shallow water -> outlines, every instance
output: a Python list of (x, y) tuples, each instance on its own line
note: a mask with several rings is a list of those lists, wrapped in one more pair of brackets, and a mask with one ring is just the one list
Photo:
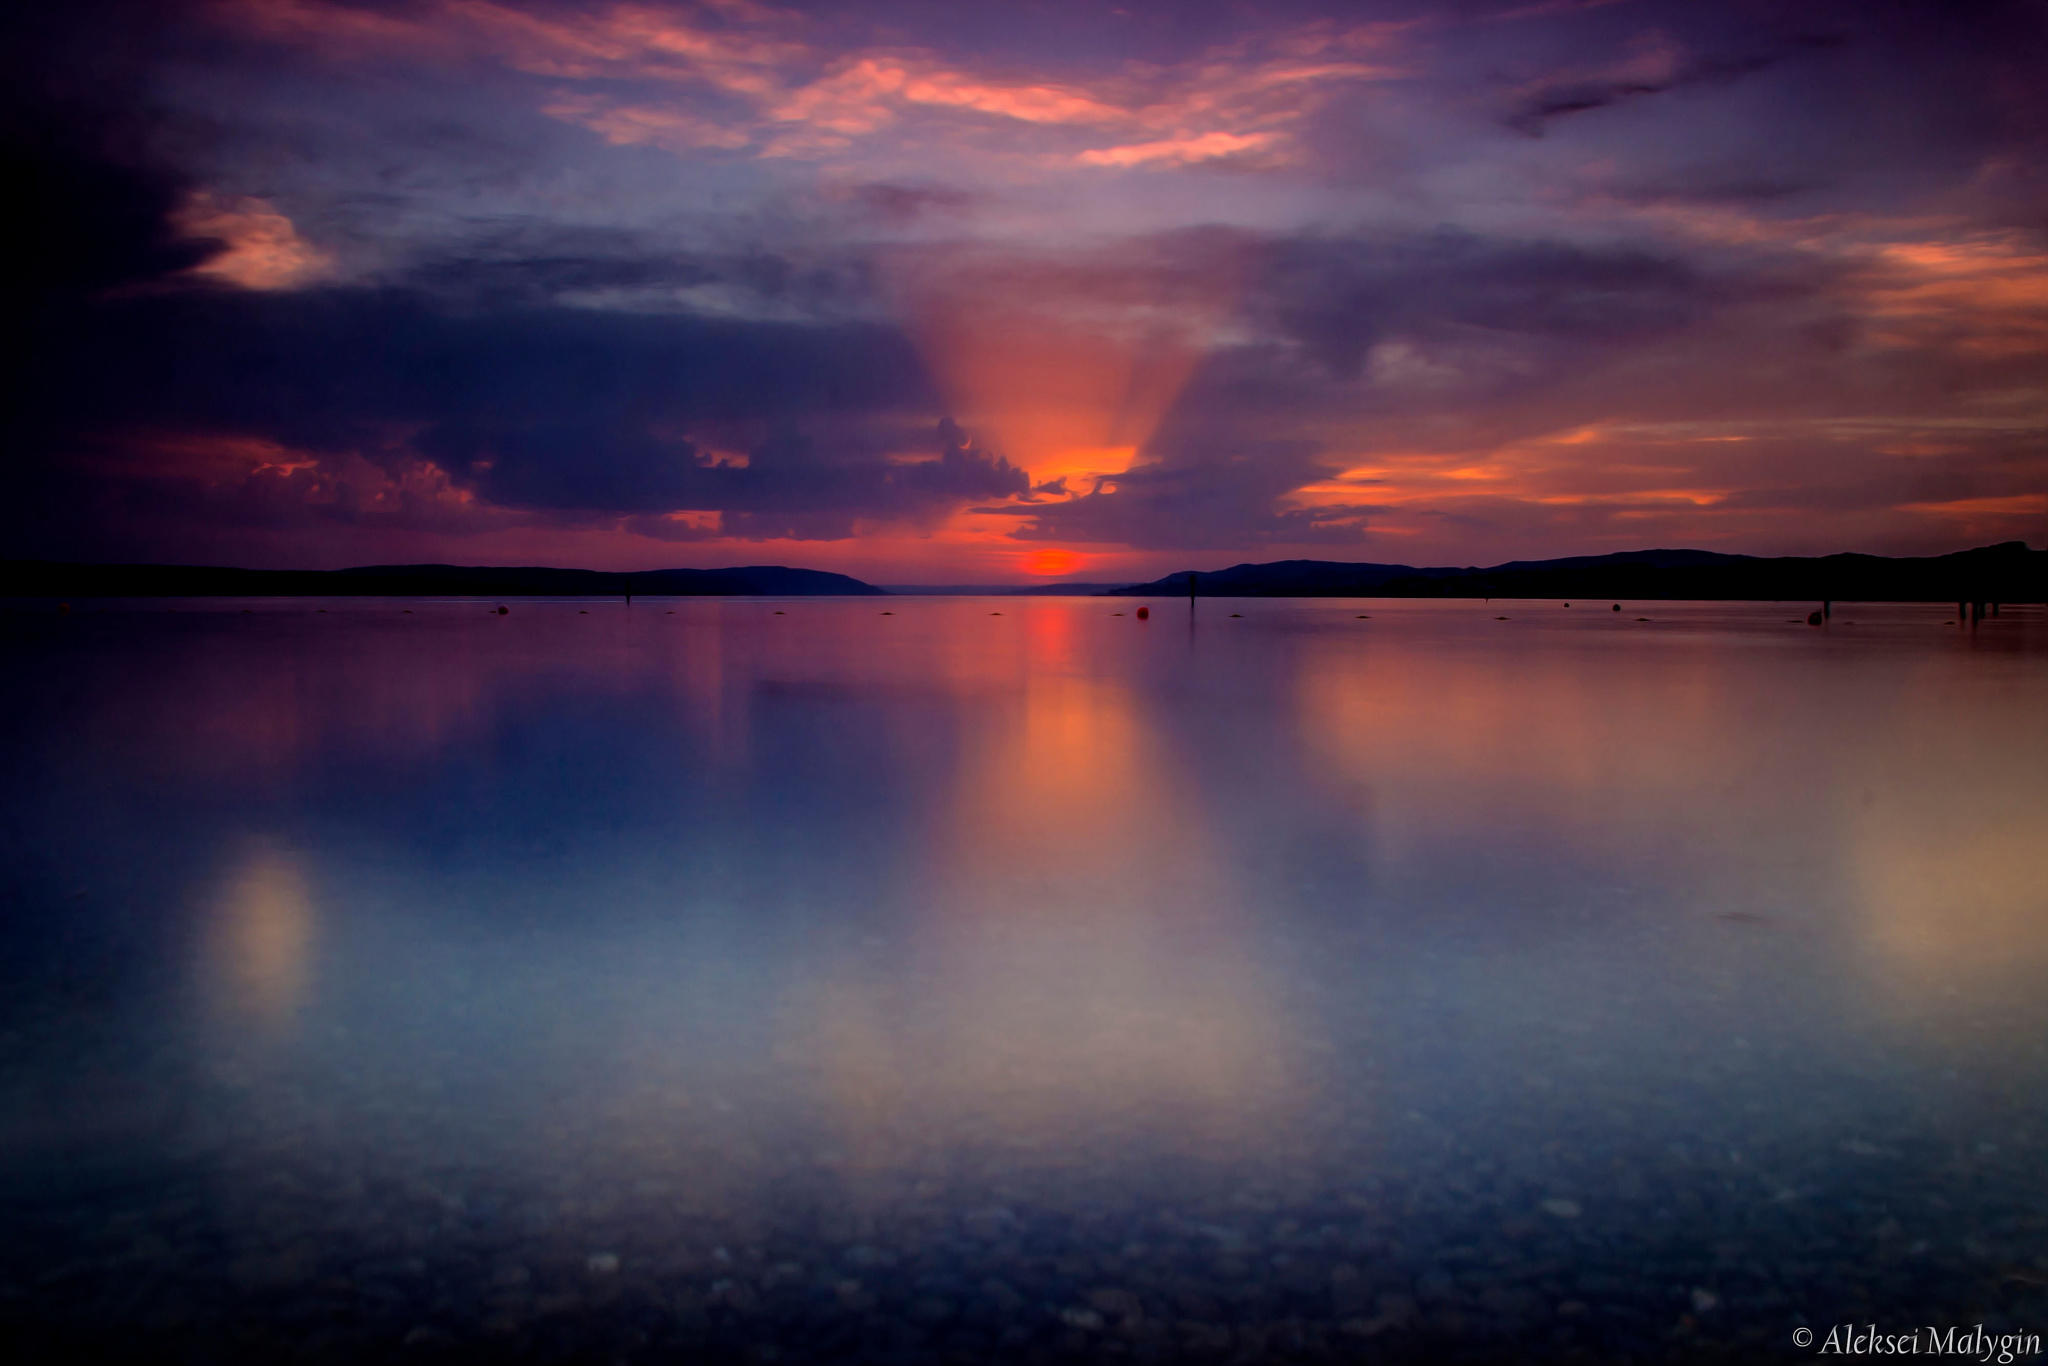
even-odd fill
[(0, 836), (0, 1333), (43, 1351), (127, 1350), (159, 1360), (431, 1358), (851, 1360), (1740, 1359), (1787, 1355), (1799, 1326), (2048, 1328), (2048, 624), (2038, 606), (1963, 627), (1946, 606), (1843, 606), (1824, 630), (1787, 605), (1219, 600), (1138, 607), (1134, 600), (909, 598), (556, 602), (251, 601), (21, 606), (5, 617)]

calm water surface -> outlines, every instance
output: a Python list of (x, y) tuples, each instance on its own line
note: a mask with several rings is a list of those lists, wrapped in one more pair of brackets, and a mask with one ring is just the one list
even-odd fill
[(2048, 633), (2039, 606), (1960, 628), (1944, 606), (1845, 607), (1825, 630), (1783, 605), (1233, 601), (1155, 604), (1146, 623), (1127, 599), (544, 602), (225, 602), (20, 608), (1, 619), (0, 1335), (42, 1352), (123, 1349), (158, 1360), (861, 1360), (1792, 1359), (1800, 1325), (2048, 1332)]

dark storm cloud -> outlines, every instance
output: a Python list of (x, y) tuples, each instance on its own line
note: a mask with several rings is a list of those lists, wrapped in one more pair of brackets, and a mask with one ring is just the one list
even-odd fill
[[(1600, 245), (1449, 230), (1408, 234), (1363, 226), (1353, 231), (1237, 236), (1230, 245), (1242, 281), (1232, 344), (1211, 349), (1182, 393), (1167, 428), (1243, 431), (1257, 441), (1275, 434), (1255, 414), (1281, 422), (1410, 415), (1466, 427), (1564, 390), (1598, 385), (1606, 372), (1664, 353), (1701, 361), (1698, 350), (1738, 321), (1763, 315), (1803, 352), (1840, 345), (1821, 324), (1842, 322), (1832, 300), (1847, 284), (1843, 272), (1761, 246), (1686, 254), (1616, 243)], [(1175, 237), (1158, 249), (1169, 257), (1185, 240)], [(1726, 358), (1715, 358), (1714, 374), (1727, 370)]]
[(15, 206), (7, 212), (5, 288), (14, 313), (69, 303), (79, 297), (196, 266), (220, 248), (217, 242), (184, 238), (170, 226), (169, 215), (184, 189), (175, 176), (147, 166), (126, 163), (95, 133), (115, 131), (75, 126), (60, 130), (9, 121), (1, 170)]
[(1563, 345), (1593, 347), (1636, 341), (1684, 327), (1711, 309), (1719, 288), (1696, 268), (1671, 256), (1632, 248), (1591, 249), (1557, 242), (1488, 240), (1468, 233), (1444, 232), (1420, 237), (1377, 235), (1287, 238), (1264, 245), (1251, 308), (1281, 335), (1298, 343), (1340, 378), (1356, 375), (1370, 346), (1389, 335), (1447, 337), (1461, 332), (1539, 337)]
[(614, 292), (643, 296), (651, 292), (687, 289), (720, 281), (722, 273), (713, 265), (688, 256), (652, 257), (625, 251), (578, 249), (597, 245), (567, 241), (550, 250), (508, 252), (491, 250), (488, 245), (466, 245), (462, 254), (428, 259), (404, 272), (409, 287), (472, 306), (493, 307), (545, 305), (571, 295)]
[(1773, 54), (1747, 56), (1702, 58), (1684, 63), (1666, 75), (1648, 79), (1621, 79), (1569, 80), (1540, 86), (1527, 94), (1503, 117), (1508, 126), (1534, 137), (1541, 137), (1551, 121), (1692, 85), (1725, 84), (1767, 69), (1781, 59)]
[(642, 314), (555, 307), (471, 311), (451, 308), (413, 291), (340, 288), (273, 293), (190, 287), (110, 301), (82, 312), (67, 342), (41, 356), (35, 369), (47, 404), (98, 424), (173, 421), (259, 433), (314, 451), (356, 446), (387, 423), (587, 429), (594, 440), (630, 427), (695, 420), (718, 423), (843, 414), (853, 416), (935, 403), (921, 365), (901, 334), (875, 326), (787, 324), (686, 314)]
[[(1629, 248), (1595, 249), (1554, 242), (1488, 238), (1468, 233), (1400, 234), (1362, 230), (1353, 234), (1172, 235), (1151, 245), (1151, 268), (1167, 275), (1210, 269), (1221, 251), (1237, 259), (1245, 287), (1237, 308), (1245, 340), (1210, 352), (1132, 468), (1081, 493), (1065, 486), (1018, 505), (982, 509), (1019, 519), (1019, 539), (1151, 549), (1361, 545), (1382, 505), (1367, 501), (1300, 498), (1301, 489), (1331, 478), (1342, 463), (1321, 439), (1306, 434), (1320, 418), (1379, 410), (1435, 414), (1469, 404), (1496, 411), (1516, 392), (1541, 393), (1643, 343), (1698, 327), (1728, 303), (1768, 288), (1764, 276), (1715, 277), (1672, 257)], [(1387, 347), (1405, 360), (1368, 370), (1374, 347)], [(1302, 435), (1281, 435), (1290, 425), (1308, 424)]]
[(1025, 519), (1017, 533), (1020, 539), (1085, 544), (1121, 544), (1140, 549), (1214, 549), (1257, 544), (1338, 544), (1358, 541), (1372, 506), (1357, 504), (1302, 509), (1281, 506), (1289, 494), (1330, 473), (1313, 442), (1247, 439), (1236, 441), (1191, 433), (1161, 439), (1128, 471), (1100, 482), (1093, 490), (1057, 502), (982, 509)]
[(552, 307), (461, 309), (415, 291), (335, 289), (272, 294), (182, 286), (84, 305), (42, 341), (27, 370), (28, 391), (16, 430), (34, 438), (16, 459), (40, 472), (43, 498), (14, 503), (6, 531), (19, 543), (50, 544), (49, 501), (90, 514), (105, 481), (86, 472), (88, 452), (170, 431), (262, 439), (326, 460), (361, 458), (395, 473), (423, 456), (489, 506), (551, 514), (657, 514), (676, 510), (723, 511), (736, 534), (847, 535), (857, 519), (918, 520), (965, 502), (1025, 491), (1024, 474), (955, 433), (884, 447), (877, 431), (901, 432), (901, 414), (940, 407), (917, 357), (899, 332), (866, 324), (812, 325)]
[[(14, 553), (62, 553), (94, 543), (98, 519), (133, 525), (153, 508), (167, 522), (285, 527), (399, 515), (417, 527), (454, 527), (457, 510), (399, 487), (424, 457), (477, 499), (469, 525), (515, 510), (563, 522), (624, 515), (676, 536), (692, 525), (660, 515), (679, 510), (725, 513), (728, 532), (846, 536), (860, 519), (918, 520), (966, 502), (1024, 491), (1024, 475), (955, 432), (884, 450), (876, 425), (900, 433), (902, 415), (942, 407), (908, 341), (889, 326), (571, 307), (564, 299), (609, 293), (641, 301), (712, 286), (800, 315), (855, 311), (871, 289), (852, 255), (794, 259), (765, 249), (667, 251), (626, 230), (511, 224), (473, 235), (458, 251), (412, 263), (387, 285), (254, 292), (201, 282), (186, 274), (226, 248), (177, 226), (193, 181), (163, 159), (136, 87), (97, 88), (82, 74), (106, 59), (74, 26), (47, 22), (26, 35), (0, 115), (9, 180), (27, 211), (8, 215), (7, 298), (34, 333), (8, 378), (7, 441), (15, 472), (0, 527)], [(268, 441), (322, 469), (255, 479), (182, 469), (210, 441)], [(389, 484), (376, 507), (356, 492), (379, 469)], [(307, 484), (324, 476), (323, 497), (309, 502)]]
[(923, 446), (937, 446), (938, 455), (901, 458), (858, 428), (816, 437), (786, 429), (746, 450), (744, 464), (715, 455), (686, 440), (612, 433), (604, 447), (593, 449), (586, 429), (553, 425), (502, 426), (486, 422), (439, 427), (422, 443), (444, 468), (470, 472), (462, 478), (491, 502), (504, 507), (647, 513), (678, 510), (719, 511), (725, 533), (746, 538), (836, 539), (852, 535), (859, 521), (916, 519), (966, 502), (1024, 492), (1026, 477), (1000, 457), (978, 448), (948, 422)]
[(143, 90), (148, 50), (164, 22), (147, 5), (89, 3), (72, 6), (15, 6), (0, 21), (0, 183), (6, 186), (11, 207), (0, 219), (0, 285), (12, 318), (18, 322), (90, 294), (182, 270), (207, 259), (221, 244), (186, 238), (171, 226), (171, 214), (189, 186), (188, 178), (155, 155)]
[(729, 533), (753, 539), (786, 538), (828, 541), (853, 535), (858, 518), (898, 518), (921, 511), (949, 510), (976, 499), (1005, 497), (1026, 491), (1028, 478), (1001, 457), (978, 448), (948, 420), (935, 433), (941, 453), (935, 459), (893, 460), (873, 449), (829, 447), (807, 439), (786, 437), (759, 448), (744, 469), (723, 472), (731, 487), (722, 522)]
[[(1445, 507), (1405, 510), (1447, 532), (1538, 534), (1543, 526), (1610, 535), (1630, 517), (1671, 516), (1670, 501), (1627, 499), (1628, 487), (1700, 488), (1705, 499), (1732, 480), (1758, 489), (1755, 500), (1721, 499), (1727, 509), (1780, 509), (1845, 480), (1873, 446), (1936, 440), (1903, 417), (1946, 393), (2026, 384), (2028, 358), (1955, 352), (1953, 336), (1906, 350), (1902, 330), (1877, 349), (1861, 344), (1852, 308), (1883, 279), (1760, 244), (1680, 255), (1618, 245), (1363, 230), (1350, 234), (1238, 236), (1231, 245), (1246, 281), (1232, 345), (1211, 350), (1133, 469), (1081, 494), (1005, 508), (1025, 539), (1126, 544), (1141, 548), (1361, 544), (1388, 511), (1367, 477), (1330, 478), (1382, 450), (1419, 452), (1413, 470), (1484, 462), (1500, 447), (1549, 439), (1591, 420), (1645, 424), (1643, 436), (1553, 447), (1529, 466), (1545, 483), (1526, 492), (1599, 499), (1583, 508), (1487, 495), (1488, 486), (1440, 483)], [(1975, 449), (1896, 463), (1915, 477), (1856, 481), (1900, 501), (2012, 495), (2024, 485), (1933, 469), (1943, 461), (1980, 465), (1987, 455)], [(1773, 442), (1726, 436), (1721, 424), (1766, 412), (1809, 438)], [(1691, 423), (1722, 444), (1688, 444), (1689, 434), (1659, 435), (1655, 423)], [(1901, 419), (1860, 427), (1850, 417), (1895, 410)], [(1864, 508), (1862, 494), (1832, 506)]]
[(694, 291), (718, 290), (759, 314), (771, 312), (814, 318), (844, 318), (874, 313), (877, 294), (870, 265), (854, 251), (795, 253), (757, 247), (751, 250), (665, 247), (628, 234), (581, 231), (557, 234), (536, 230), (464, 241), (458, 251), (429, 256), (400, 273), (399, 284), (466, 307), (497, 308), (598, 300), (641, 311), (685, 309)]
[(1608, 187), (1608, 192), (1622, 202), (1644, 206), (1703, 205), (1749, 209), (1774, 206), (1815, 189), (1815, 181), (1761, 176), (1741, 167), (1698, 167), (1682, 179), (1667, 176), (1620, 183)]

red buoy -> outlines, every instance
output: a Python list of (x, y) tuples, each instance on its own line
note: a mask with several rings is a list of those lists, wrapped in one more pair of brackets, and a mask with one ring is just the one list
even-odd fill
[(1135, 614), (1137, 618), (1142, 620), (1149, 619), (1149, 608), (1145, 606), (1141, 606), (1137, 610)]

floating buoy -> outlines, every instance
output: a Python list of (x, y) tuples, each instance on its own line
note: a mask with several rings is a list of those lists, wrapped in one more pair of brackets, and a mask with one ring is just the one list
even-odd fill
[(1620, 605), (1617, 603), (1613, 605), (1611, 610), (1615, 612), (1619, 612), (1621, 610)]
[(1824, 614), (1821, 610), (1817, 609), (1808, 614), (1807, 623), (1812, 626), (1818, 626), (1823, 624), (1824, 618)]
[(495, 614), (501, 616), (508, 615), (510, 610), (506, 607), (501, 605), (496, 608)]
[(1149, 619), (1149, 608), (1141, 606), (1136, 612), (1136, 617), (1141, 620)]

